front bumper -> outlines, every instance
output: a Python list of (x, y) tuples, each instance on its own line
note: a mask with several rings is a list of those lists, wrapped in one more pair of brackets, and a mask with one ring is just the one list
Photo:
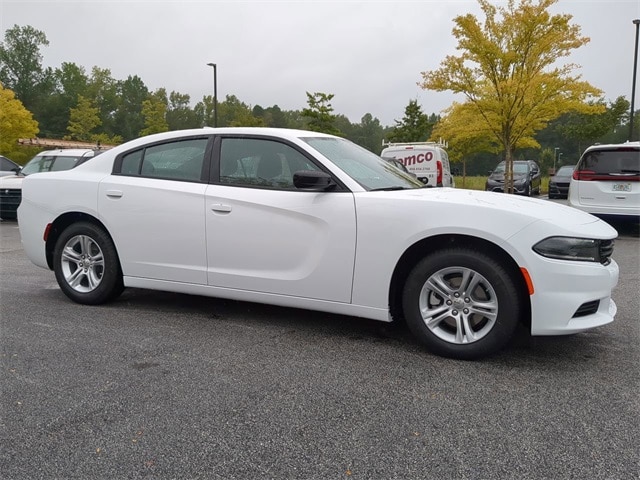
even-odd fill
[(22, 194), (22, 190), (14, 188), (0, 188), (0, 218), (5, 219), (17, 219), (17, 209), (21, 202)]
[[(487, 183), (484, 190), (495, 192), (504, 193), (504, 183)], [(525, 183), (523, 184), (514, 184), (513, 189), (514, 189), (514, 193), (519, 194), (523, 194), (527, 193), (527, 184)]]
[(574, 334), (611, 323), (614, 319), (617, 309), (616, 305), (610, 295), (618, 282), (619, 272), (618, 264), (613, 260), (606, 266), (595, 263), (558, 261), (544, 258), (540, 266), (530, 273), (533, 279), (535, 291), (531, 298), (532, 316), (531, 335), (559, 335)]

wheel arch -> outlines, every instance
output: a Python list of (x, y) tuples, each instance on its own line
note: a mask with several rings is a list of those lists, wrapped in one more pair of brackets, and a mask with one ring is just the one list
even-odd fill
[(113, 239), (104, 224), (98, 219), (92, 215), (81, 212), (68, 212), (57, 217), (52, 224), (47, 238), (45, 247), (46, 259), (48, 267), (53, 270), (53, 252), (58, 239), (64, 230), (69, 226), (75, 223), (84, 222), (91, 223), (103, 229), (107, 235)]
[(392, 275), (389, 292), (389, 305), (391, 317), (395, 320), (403, 321), (404, 317), (402, 309), (402, 293), (405, 282), (410, 271), (425, 254), (451, 247), (475, 248), (485, 252), (505, 266), (510, 275), (516, 280), (518, 291), (524, 304), (524, 318), (518, 319), (530, 328), (531, 318), (531, 305), (527, 285), (518, 265), (509, 253), (496, 244), (482, 238), (460, 234), (447, 234), (425, 238), (410, 246), (399, 259)]

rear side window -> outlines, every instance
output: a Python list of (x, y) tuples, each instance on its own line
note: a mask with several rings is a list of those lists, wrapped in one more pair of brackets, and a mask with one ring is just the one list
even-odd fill
[(174, 180), (201, 181), (208, 141), (207, 137), (194, 139), (170, 142), (153, 146), (128, 153), (121, 158), (119, 171), (115, 172), (123, 175)]

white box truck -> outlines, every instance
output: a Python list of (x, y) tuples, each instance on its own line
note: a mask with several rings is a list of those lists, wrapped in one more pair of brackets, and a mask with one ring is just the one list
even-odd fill
[(455, 184), (451, 170), (448, 156), (445, 149), (448, 144), (441, 142), (389, 143), (383, 142), (383, 149), (380, 156), (384, 158), (392, 158), (401, 162), (407, 169), (411, 173), (415, 174), (418, 179), (428, 186), (439, 187), (454, 187)]

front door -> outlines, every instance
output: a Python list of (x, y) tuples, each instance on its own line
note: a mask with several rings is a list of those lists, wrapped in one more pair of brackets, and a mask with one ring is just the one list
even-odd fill
[(320, 169), (313, 161), (291, 146), (278, 141), (252, 138), (223, 138), (221, 142), (219, 182), (208, 187), (205, 195), (208, 268), (208, 283), (213, 286), (350, 303), (356, 240), (356, 220), (353, 194), (345, 191), (327, 192), (308, 192), (296, 190), (292, 180), (294, 171)]

